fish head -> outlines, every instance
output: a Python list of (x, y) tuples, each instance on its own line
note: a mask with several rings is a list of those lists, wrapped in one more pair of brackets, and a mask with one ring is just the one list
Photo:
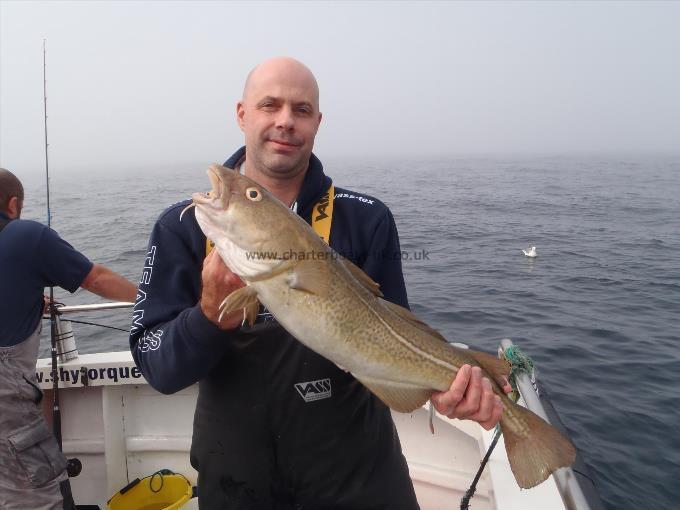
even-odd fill
[[(196, 208), (196, 215), (200, 225), (208, 237), (212, 234), (225, 235), (232, 230), (233, 218), (237, 217), (245, 204), (236, 204), (239, 202), (238, 195), (244, 196), (248, 184), (242, 179), (238, 179), (239, 175), (235, 170), (217, 165), (211, 165), (207, 172), (211, 185), (211, 190), (206, 193), (192, 193), (193, 204)], [(262, 193), (262, 188), (253, 182), (253, 189), (250, 195), (259, 197)]]
[[(193, 193), (192, 198), (197, 222), (206, 236), (213, 241), (220, 255), (229, 268), (244, 280), (270, 270), (281, 261), (277, 254), (299, 249), (301, 222), (306, 228), (306, 223), (263, 187), (235, 170), (217, 165), (211, 165), (207, 172), (213, 188), (207, 193)], [(256, 254), (269, 254), (264, 257)]]

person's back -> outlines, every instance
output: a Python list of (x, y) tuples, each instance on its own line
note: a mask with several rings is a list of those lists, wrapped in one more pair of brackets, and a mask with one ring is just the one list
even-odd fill
[(74, 249), (51, 229), (39, 223), (29, 220), (16, 219), (7, 223), (0, 235), (0, 301), (3, 305), (0, 309), (0, 346), (16, 345), (37, 328), (44, 305), (43, 293), (45, 286), (60, 286), (73, 293), (78, 288), (92, 268), (92, 263)]

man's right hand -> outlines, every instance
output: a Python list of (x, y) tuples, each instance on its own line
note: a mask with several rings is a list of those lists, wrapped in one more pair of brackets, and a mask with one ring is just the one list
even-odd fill
[(239, 327), (243, 320), (243, 310), (238, 310), (224, 315), (221, 321), (218, 320), (220, 314), (219, 305), (226, 297), (234, 291), (245, 286), (244, 282), (225, 265), (217, 251), (213, 250), (204, 260), (202, 272), (202, 292), (200, 302), (200, 306), (203, 313), (211, 322), (223, 330), (230, 330)]

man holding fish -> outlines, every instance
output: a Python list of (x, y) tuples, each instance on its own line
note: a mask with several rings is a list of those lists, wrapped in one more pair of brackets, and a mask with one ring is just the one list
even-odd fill
[[(408, 311), (396, 228), (390, 210), (377, 199), (333, 187), (312, 150), (321, 117), (317, 83), (310, 70), (296, 60), (281, 57), (265, 61), (249, 73), (236, 117), (245, 137), (245, 146), (225, 162), (227, 168), (211, 166), (212, 191), (171, 207), (162, 214), (152, 232), (132, 323), (131, 353), (150, 384), (163, 393), (172, 393), (200, 380), (190, 461), (199, 473), (199, 502), (201, 509), (342, 508), (414, 509), (418, 507), (389, 408), (408, 413), (431, 399), (438, 411), (448, 417), (474, 420), (488, 430), (497, 424), (510, 402), (503, 395), (509, 388), (488, 359), (457, 353), (452, 362), (448, 343)], [(482, 377), (481, 364), (494, 380)], [(533, 474), (523, 484), (539, 483)]]

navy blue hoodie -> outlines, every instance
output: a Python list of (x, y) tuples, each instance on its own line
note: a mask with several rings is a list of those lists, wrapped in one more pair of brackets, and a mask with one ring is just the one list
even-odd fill
[[(172, 393), (200, 381), (190, 461), (199, 473), (199, 501), (202, 509), (271, 509), (360, 508), (413, 509), (418, 507), (389, 409), (353, 377), (297, 341), (264, 312), (254, 325), (225, 333), (209, 322), (200, 309), (201, 270), (207, 242), (190, 209), (179, 222), (179, 215), (189, 200), (171, 206), (161, 215), (152, 232), (135, 305), (130, 341), (133, 356), (148, 382), (160, 392)], [(379, 284), (386, 299), (408, 307), (401, 266), (399, 241), (393, 217), (385, 205), (373, 197), (336, 188), (329, 245), (360, 267)], [(309, 223), (313, 207), (332, 183), (313, 154), (297, 202), (297, 213)], [(243, 147), (224, 163), (233, 168), (246, 154)]]

